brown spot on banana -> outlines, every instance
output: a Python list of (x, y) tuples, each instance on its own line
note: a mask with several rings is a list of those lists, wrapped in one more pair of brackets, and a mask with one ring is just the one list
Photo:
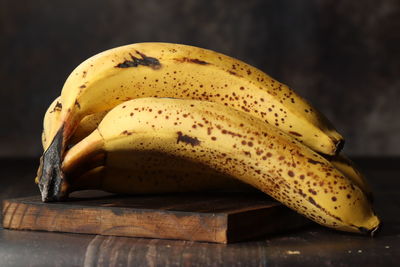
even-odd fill
[(78, 103), (78, 99), (77, 101), (76, 99), (74, 104), (80, 109), (81, 107), (79, 101)]
[(123, 62), (116, 65), (115, 67), (120, 68), (124, 68), (137, 67), (141, 65), (150, 67), (153, 69), (160, 69), (161, 67), (159, 60), (153, 57), (149, 57), (142, 53), (136, 50), (136, 54), (140, 55), (141, 58), (135, 57), (134, 55), (130, 54), (131, 58), (131, 60), (126, 60)]
[(132, 135), (132, 132), (125, 130), (120, 134), (123, 135)]
[(242, 77), (241, 75), (240, 75), (236, 72), (231, 70), (227, 70), (228, 73), (235, 76)]
[(184, 63), (184, 62), (197, 64), (202, 65), (210, 65), (211, 63), (195, 58), (181, 57), (183, 58), (176, 58), (173, 60), (180, 62)]
[(308, 162), (312, 164), (319, 164), (323, 165), (325, 163), (311, 159), (308, 159)]
[(58, 111), (60, 112), (62, 109), (62, 105), (58, 100), (52, 111), (49, 112), (52, 113)]
[(293, 131), (289, 131), (289, 134), (299, 137), (303, 136), (299, 133), (294, 131)]
[(184, 135), (181, 131), (177, 132), (178, 135), (177, 139), (177, 143), (181, 142), (192, 145), (193, 147), (196, 146), (200, 145), (201, 141), (196, 138), (191, 137), (187, 135)]

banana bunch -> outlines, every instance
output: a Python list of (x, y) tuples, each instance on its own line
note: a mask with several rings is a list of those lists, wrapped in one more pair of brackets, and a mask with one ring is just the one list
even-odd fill
[(136, 194), (214, 190), (245, 190), (258, 189), (321, 225), (344, 231), (363, 233), (372, 233), (379, 227), (379, 220), (371, 208), (371, 191), (364, 178), (347, 157), (339, 153), (344, 141), (324, 116), (287, 86), (280, 83), (259, 70), (241, 61), (216, 52), (191, 46), (163, 43), (140, 43), (107, 50), (88, 59), (79, 65), (66, 80), (60, 96), (50, 106), (45, 114), (42, 141), (44, 150), (36, 179), (42, 194), (42, 201), (63, 200), (72, 191), (86, 189), (99, 189), (111, 192)]

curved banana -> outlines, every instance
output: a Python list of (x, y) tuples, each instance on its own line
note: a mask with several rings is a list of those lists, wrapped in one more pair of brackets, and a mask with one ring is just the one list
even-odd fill
[(107, 50), (88, 59), (79, 65), (66, 80), (61, 95), (62, 109), (59, 122), (49, 136), (53, 145), (43, 155), (42, 175), (40, 175), (40, 186), (43, 197), (50, 200), (62, 187), (62, 179), (56, 178), (65, 149), (80, 120), (87, 115), (110, 109), (126, 100), (143, 97), (172, 97), (203, 100), (222, 103), (226, 105), (253, 115), (291, 135), (313, 149), (322, 153), (332, 155), (339, 151), (344, 139), (319, 112), (287, 86), (276, 81), (258, 69), (236, 59), (208, 50), (190, 46), (164, 43), (138, 43)]
[[(233, 177), (260, 190), (307, 217), (322, 225), (344, 231), (369, 233), (375, 231), (379, 224), (379, 219), (374, 213), (364, 193), (324, 158), (299, 142), (270, 125), (250, 115), (223, 105), (209, 102), (190, 100), (142, 98), (125, 102), (111, 110), (103, 119), (95, 131), (73, 147), (66, 153), (62, 167), (64, 173), (73, 172), (98, 155), (104, 154), (106, 163), (116, 167), (128, 151), (155, 151), (201, 163), (217, 171)], [(64, 198), (68, 193), (68, 185), (66, 182), (62, 191)]]
[[(163, 166), (159, 157), (146, 157), (142, 152), (140, 157), (133, 154), (123, 158), (118, 163), (118, 168), (111, 166), (96, 168), (86, 173), (84, 180), (78, 179), (75, 183), (75, 187), (80, 188), (88, 181), (91, 181), (90, 185), (84, 185), (94, 188), (96, 184), (101, 184), (96, 180), (108, 181), (102, 185), (102, 190), (113, 192), (120, 192), (125, 193), (124, 188), (131, 188), (127, 190), (132, 193), (178, 192), (186, 190), (195, 191), (201, 191), (205, 189), (211, 189), (220, 186), (220, 189), (233, 190), (242, 189), (247, 189), (242, 185), (237, 185), (230, 179), (224, 179), (216, 185), (213, 179), (207, 179), (207, 177), (214, 177), (216, 173), (200, 172), (201, 168), (196, 168), (187, 164), (171, 164), (171, 159), (169, 159), (168, 171), (161, 170), (155, 166)], [(335, 156), (326, 158), (330, 163), (354, 183), (363, 191), (371, 202), (373, 201), (373, 194), (371, 188), (363, 174), (358, 170), (353, 161), (344, 154), (341, 153)], [(76, 144), (95, 130), (108, 111), (104, 111), (86, 116), (79, 124), (71, 139), (71, 144)], [(57, 97), (48, 108), (44, 117), (44, 121), (42, 137), (42, 142), (45, 150), (49, 144), (47, 137), (51, 131), (52, 127), (57, 124), (61, 112), (60, 101), (60, 97)], [(171, 173), (179, 172), (181, 177), (186, 177), (186, 174), (195, 171), (199, 179), (195, 179), (202, 182), (197, 184), (193, 183), (190, 179), (182, 179), (180, 185), (168, 178), (171, 177)], [(140, 162), (140, 168), (134, 169), (130, 166), (132, 162)], [(162, 184), (162, 187), (152, 188), (155, 184)], [(182, 166), (191, 166), (183, 171)], [(117, 182), (112, 182), (115, 177), (119, 177)], [(151, 180), (145, 180), (150, 174)], [(120, 188), (119, 190), (112, 189), (115, 187)], [(137, 191), (131, 191), (133, 187)], [(38, 178), (35, 182), (38, 183)]]
[[(331, 157), (325, 157), (332, 165), (340, 171), (348, 178), (352, 180), (367, 196), (372, 201), (373, 199), (373, 194), (371, 189), (363, 174), (358, 169), (355, 165), (347, 156), (341, 153)], [(96, 129), (99, 124), (108, 111), (104, 111), (85, 116), (80, 122), (76, 130), (71, 138), (71, 143), (75, 144), (87, 136)], [(59, 104), (60, 98), (58, 97), (52, 102), (45, 115), (42, 139), (43, 146), (46, 150), (49, 144), (47, 137), (49, 135), (53, 125), (57, 125), (61, 111)], [(139, 162), (139, 160), (145, 158), (144, 156), (134, 158), (130, 155), (118, 162), (119, 175), (124, 178), (132, 175), (133, 170), (130, 166), (132, 162)], [(112, 176), (110, 170), (115, 168), (115, 166), (107, 166), (107, 171), (101, 171), (98, 169), (88, 172), (86, 176), (90, 176), (92, 178), (103, 176), (109, 179), (108, 176)], [(140, 165), (144, 168), (144, 163), (148, 163), (153, 162), (154, 164), (150, 166), (146, 165), (151, 172), (154, 172), (154, 166), (158, 166), (161, 163), (154, 163), (151, 158), (146, 158), (146, 161), (141, 161)], [(182, 168), (182, 164), (178, 164), (175, 169), (170, 168), (170, 171), (179, 170)], [(151, 188), (143, 188), (143, 192), (153, 192)], [(135, 172), (143, 173), (144, 169), (135, 170)], [(123, 186), (124, 183), (119, 183), (114, 186)], [(168, 187), (174, 188), (173, 184)], [(204, 188), (207, 184), (199, 187)], [(204, 173), (204, 175), (211, 175), (208, 173)], [(231, 188), (228, 183), (226, 187)], [(187, 166), (184, 163), (183, 166)], [(160, 173), (157, 177), (160, 177)], [(127, 183), (131, 183), (128, 180)]]

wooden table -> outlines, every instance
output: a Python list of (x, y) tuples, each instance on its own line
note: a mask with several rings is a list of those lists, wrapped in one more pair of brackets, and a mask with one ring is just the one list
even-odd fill
[[(360, 158), (356, 160), (367, 176), (375, 191), (376, 209), (383, 221), (383, 229), (373, 238), (332, 231), (316, 225), (312, 225), (304, 229), (268, 237), (259, 240), (237, 243), (228, 245), (197, 242), (104, 236), (23, 231), (14, 231), (0, 228), (0, 266), (192, 266), (382, 266), (397, 266), (400, 258), (400, 158)], [(0, 163), (0, 199), (27, 196), (39, 193), (33, 181), (39, 159), (2, 159)]]

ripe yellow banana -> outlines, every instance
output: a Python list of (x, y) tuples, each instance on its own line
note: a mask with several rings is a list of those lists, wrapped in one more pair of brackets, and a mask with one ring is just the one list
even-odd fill
[(277, 127), (317, 151), (331, 155), (335, 154), (343, 143), (343, 139), (319, 112), (287, 86), (278, 82), (259, 70), (239, 60), (208, 50), (190, 46), (164, 43), (138, 43), (108, 50), (89, 58), (78, 66), (67, 79), (61, 92), (61, 103), (62, 109), (58, 123), (47, 137), (52, 144), (43, 155), (43, 166), (39, 169), (40, 187), (44, 199), (55, 199), (62, 185), (62, 179), (56, 178), (60, 172), (59, 167), (66, 147), (80, 120), (87, 115), (110, 109), (126, 100), (143, 97), (172, 97), (203, 100), (222, 103), (226, 105), (253, 115)]
[[(125, 102), (117, 106), (106, 115), (95, 131), (74, 146), (66, 153), (62, 166), (64, 173), (72, 172), (84, 165), (94, 157), (104, 154), (104, 159), (107, 165), (116, 166), (121, 162), (129, 151), (155, 151), (205, 165), (221, 173), (229, 175), (266, 193), (291, 208), (322, 225), (340, 230), (360, 233), (373, 232), (379, 226), (379, 220), (362, 190), (335, 168), (326, 159), (276, 128), (248, 114), (220, 104), (202, 101), (173, 99), (142, 98)], [(61, 195), (68, 193), (68, 185), (66, 182), (61, 189)]]
[[(137, 183), (137, 181), (130, 182), (128, 177), (141, 180), (137, 177), (145, 177), (150, 172), (153, 176), (151, 184), (158, 183), (167, 172), (160, 170), (154, 167), (162, 166), (160, 157), (153, 158), (142, 155), (139, 157), (134, 154), (128, 155), (115, 164), (119, 166), (109, 166), (95, 169), (88, 171), (85, 177), (91, 177), (85, 181), (93, 181), (94, 184), (100, 184), (95, 179), (110, 180), (118, 174), (120, 181), (111, 187), (123, 187), (120, 191), (122, 192), (125, 184)], [(329, 156), (325, 158), (348, 178), (354, 182), (368, 197), (372, 202), (373, 196), (372, 191), (363, 174), (357, 168), (353, 162), (345, 154), (341, 153), (335, 156)], [(86, 116), (80, 122), (76, 130), (71, 138), (71, 144), (76, 144), (95, 130), (108, 111), (103, 111)], [(58, 97), (52, 102), (47, 111), (44, 118), (44, 127), (42, 137), (42, 142), (45, 150), (49, 144), (47, 137), (50, 133), (53, 126), (59, 124), (59, 114), (61, 113), (60, 98)], [(171, 159), (169, 159), (169, 173), (178, 172), (183, 176), (187, 173), (196, 169), (196, 173), (200, 175), (200, 170), (204, 167), (195, 169), (193, 165), (188, 169), (182, 170), (182, 168), (188, 164), (179, 164), (171, 165)], [(165, 192), (170, 192), (174, 191), (181, 192), (185, 188), (190, 188), (195, 189), (193, 183), (189, 180), (183, 180), (182, 185), (168, 184), (165, 188)], [(212, 179), (199, 179), (203, 184), (196, 189), (200, 191), (205, 188), (212, 188), (214, 185)], [(153, 193), (160, 189), (154, 189), (147, 185), (137, 191)], [(225, 182), (226, 189), (232, 188), (230, 179), (225, 179), (223, 183), (217, 184), (222, 186)], [(137, 162), (142, 168), (132, 169), (131, 162)], [(203, 176), (214, 177), (215, 173), (203, 172)], [(102, 188), (107, 191), (113, 191), (105, 186)], [(77, 179), (76, 184), (81, 184), (80, 179)], [(115, 170), (117, 174), (111, 174)], [(162, 159), (167, 161), (167, 158)], [(97, 165), (102, 165), (102, 162)], [(172, 180), (169, 180), (166, 184)]]

